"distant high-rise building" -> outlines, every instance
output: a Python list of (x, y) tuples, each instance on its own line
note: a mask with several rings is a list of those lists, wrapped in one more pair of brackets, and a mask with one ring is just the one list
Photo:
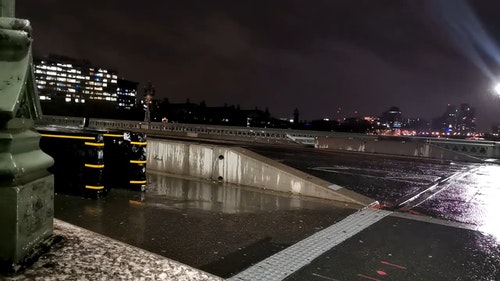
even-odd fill
[(475, 111), (469, 104), (463, 103), (459, 107), (449, 104), (448, 104), (444, 114), (440, 117), (433, 120), (433, 130), (435, 130), (452, 135), (461, 135), (465, 136), (470, 133), (474, 133), (476, 130), (475, 115)]
[(118, 79), (117, 92), (117, 103), (120, 108), (129, 109), (130, 109), (136, 106), (137, 98), (137, 89), (138, 83), (136, 82), (131, 81), (123, 79)]
[(457, 119), (456, 128), (457, 134), (462, 135), (467, 135), (467, 134), (476, 132), (475, 114), (475, 110), (469, 106), (470, 105), (465, 103), (460, 105), (457, 115)]
[(433, 119), (432, 126), (432, 130), (444, 133), (452, 133), (456, 131), (456, 127), (457, 117), (458, 110), (456, 106), (449, 104), (448, 104), (445, 111), (442, 116), (437, 118)]
[(382, 115), (380, 118), (380, 122), (382, 126), (387, 128), (394, 129), (400, 129), (402, 126), (402, 114), (399, 108), (395, 106), (393, 106), (386, 111), (382, 113)]
[(34, 68), (37, 87), (41, 101), (48, 101), (72, 103), (85, 103), (91, 101), (97, 101), (111, 103), (116, 103), (118, 99), (117, 89), (118, 77), (115, 71), (92, 66), (89, 61), (83, 60), (78, 60), (67, 57), (55, 55), (50, 55), (47, 57), (34, 59)]

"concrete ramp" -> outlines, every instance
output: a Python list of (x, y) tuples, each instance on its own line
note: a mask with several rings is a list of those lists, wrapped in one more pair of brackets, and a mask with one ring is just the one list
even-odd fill
[(155, 139), (148, 139), (148, 171), (169, 173), (203, 179), (248, 186), (292, 194), (338, 201), (360, 206), (366, 206), (375, 203), (374, 200), (344, 188), (315, 177), (243, 148), (219, 146), (187, 142)]

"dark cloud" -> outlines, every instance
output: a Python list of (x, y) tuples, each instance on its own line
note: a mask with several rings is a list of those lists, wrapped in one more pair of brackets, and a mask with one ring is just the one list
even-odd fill
[[(350, 117), (356, 110), (361, 115), (378, 115), (392, 105), (399, 106), (406, 116), (432, 118), (441, 114), (447, 104), (469, 103), (478, 109), (478, 121), (483, 130), (499, 119), (500, 101), (487, 91), (490, 81), (469, 61), (458, 52), (446, 29), (436, 14), (432, 1), (370, 0), (264, 0), (242, 1), (217, 0), (153, 1), (110, 0), (66, 1), (47, 0), (43, 1), (17, 0), (17, 16), (31, 20), (35, 33), (35, 51), (39, 54), (54, 53), (88, 59), (100, 66), (116, 69), (121, 76), (143, 83), (150, 79), (157, 88), (158, 97), (167, 97), (174, 102), (183, 102), (188, 98), (194, 102), (206, 101), (208, 105), (240, 104), (242, 108), (267, 107), (276, 117), (290, 116), (296, 106), (304, 119), (335, 117), (337, 108), (342, 107), (342, 113)], [(500, 37), (499, 19), (496, 13), (500, 4), (493, 0), (483, 0), (472, 7), (494, 39)]]

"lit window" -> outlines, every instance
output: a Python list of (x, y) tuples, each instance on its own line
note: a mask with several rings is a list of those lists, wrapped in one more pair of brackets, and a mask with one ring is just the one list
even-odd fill
[(65, 98), (66, 103), (67, 102), (71, 102), (71, 98)]

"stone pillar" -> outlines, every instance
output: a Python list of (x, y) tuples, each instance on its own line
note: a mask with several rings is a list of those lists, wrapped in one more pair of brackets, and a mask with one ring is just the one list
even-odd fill
[(40, 107), (33, 74), (31, 48), (31, 29), (28, 21), (14, 18), (14, 0), (0, 0), (0, 270), (4, 272), (15, 271), (31, 261), (36, 257), (42, 244), (51, 237), (53, 229), (53, 176), (46, 171), (53, 163), (53, 159), (41, 151), (39, 147), (40, 135), (34, 131), (34, 120), (41, 117)]

